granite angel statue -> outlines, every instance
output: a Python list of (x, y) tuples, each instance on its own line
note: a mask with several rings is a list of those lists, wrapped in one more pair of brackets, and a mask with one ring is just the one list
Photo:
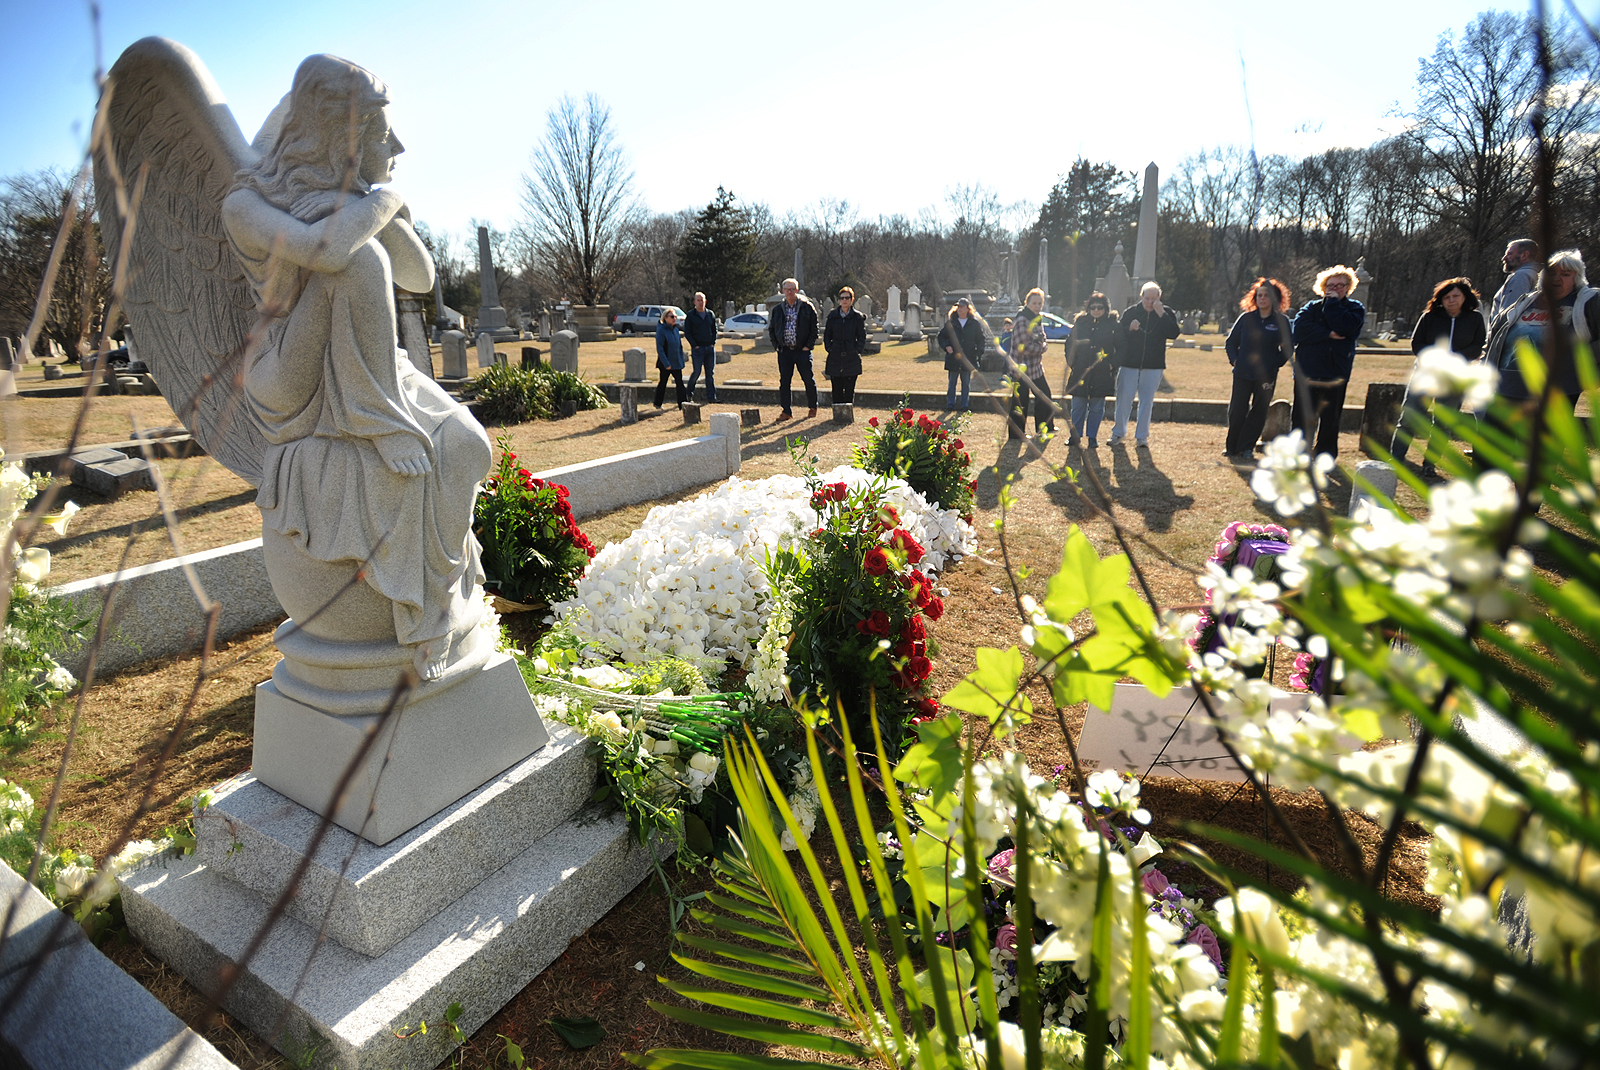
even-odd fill
[[(102, 210), (119, 223), (111, 166), (149, 164), (144, 205), (133, 228), (128, 313), (165, 395), (209, 452), (257, 487), (268, 568), (275, 592), (303, 635), (278, 637), (289, 664), (275, 675), (284, 693), (323, 709), (351, 707), (351, 689), (371, 698), (394, 683), (368, 671), (334, 684), (316, 666), (296, 665), (296, 642), (397, 645), (406, 649), (422, 682), (435, 682), (482, 665), (494, 641), (482, 635), (479, 548), (470, 530), (472, 501), (492, 459), (487, 435), (466, 410), (415, 368), (397, 344), (393, 286), (420, 293), (433, 289), (434, 266), (400, 195), (386, 187), (403, 146), (391, 125), (387, 87), (367, 70), (329, 54), (308, 57), (253, 144), (247, 145), (198, 59), (174, 42), (148, 38), (129, 48), (112, 72), (109, 124), (116, 159), (101, 159)], [(330, 655), (307, 651), (304, 661), (328, 664)], [(357, 564), (364, 584), (350, 584)], [(376, 667), (368, 649), (358, 660)]]

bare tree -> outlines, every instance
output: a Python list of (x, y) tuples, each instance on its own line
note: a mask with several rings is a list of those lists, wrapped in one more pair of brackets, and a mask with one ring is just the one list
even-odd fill
[(111, 289), (110, 273), (102, 257), (98, 223), (91, 209), (95, 202), (92, 184), (75, 191), (73, 177), (52, 169), (6, 178), (0, 185), (0, 331), (20, 338), (34, 318), (47, 265), (60, 233), (73, 196), (80, 195), (72, 224), (67, 230), (54, 285), (43, 308), (43, 318), (36, 344), (37, 353), (52, 340), (74, 361), (99, 327)]
[(633, 257), (632, 230), (644, 212), (633, 191), (633, 174), (616, 136), (608, 107), (593, 93), (580, 104), (567, 95), (548, 113), (545, 141), (532, 154), (532, 173), (523, 175), (524, 232), (536, 271), (547, 278), (554, 291), (563, 292), (585, 305), (600, 304), (627, 271)]

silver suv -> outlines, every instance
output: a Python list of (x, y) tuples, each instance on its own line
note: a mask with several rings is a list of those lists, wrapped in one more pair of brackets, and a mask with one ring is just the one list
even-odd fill
[(617, 315), (614, 320), (614, 329), (619, 333), (648, 333), (653, 334), (664, 313), (670, 309), (675, 313), (680, 327), (685, 319), (687, 312), (675, 305), (639, 305), (631, 312)]

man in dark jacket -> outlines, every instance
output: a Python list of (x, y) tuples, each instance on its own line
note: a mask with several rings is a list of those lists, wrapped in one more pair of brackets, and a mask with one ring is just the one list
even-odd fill
[(693, 307), (686, 315), (683, 327), (683, 333), (691, 348), (693, 370), (686, 387), (688, 396), (691, 401), (696, 384), (703, 370), (706, 377), (705, 401), (717, 402), (714, 379), (715, 357), (715, 348), (718, 336), (718, 327), (715, 315), (707, 309), (705, 293), (697, 292), (693, 295)]
[(982, 325), (974, 313), (969, 299), (964, 297), (957, 301), (938, 336), (937, 343), (944, 355), (944, 367), (948, 374), (946, 411), (957, 409), (956, 388), (959, 379), (960, 391), (959, 406), (962, 411), (970, 411), (969, 395), (971, 372), (980, 364), (986, 343)]
[(1115, 405), (1110, 444), (1115, 446), (1122, 443), (1136, 394), (1139, 400), (1135, 439), (1138, 447), (1148, 447), (1149, 426), (1156, 392), (1165, 371), (1167, 342), (1180, 336), (1180, 327), (1174, 310), (1163, 305), (1161, 287), (1153, 281), (1145, 283), (1141, 290), (1140, 301), (1123, 312), (1120, 321), (1122, 339), (1115, 391)]
[(800, 294), (797, 279), (789, 278), (782, 282), (783, 302), (774, 307), (769, 314), (769, 338), (777, 351), (779, 376), (779, 402), (782, 410), (777, 421), (792, 419), (791, 384), (794, 371), (798, 369), (806, 388), (810, 418), (817, 416), (817, 390), (813, 374), (812, 351), (818, 338), (819, 317), (815, 306)]
[(1318, 274), (1312, 291), (1320, 297), (1304, 305), (1293, 320), (1292, 333), (1295, 349), (1293, 424), (1301, 428), (1312, 456), (1325, 453), (1337, 458), (1339, 429), (1356, 345), (1364, 322), (1365, 308), (1348, 296), (1358, 284), (1354, 270), (1340, 264)]

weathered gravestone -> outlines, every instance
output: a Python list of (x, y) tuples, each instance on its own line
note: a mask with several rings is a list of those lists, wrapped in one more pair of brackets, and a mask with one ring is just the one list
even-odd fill
[(643, 381), (647, 379), (646, 362), (646, 354), (643, 348), (632, 347), (624, 351), (624, 381)]
[(884, 326), (891, 331), (901, 327), (903, 320), (900, 306), (901, 290), (897, 285), (890, 285), (887, 290), (888, 303), (885, 309)]
[(1292, 429), (1292, 405), (1287, 399), (1277, 399), (1270, 404), (1262, 434), (1262, 442), (1270, 442), (1289, 433)]
[(486, 332), (477, 334), (476, 346), (477, 364), (480, 369), (491, 367), (497, 362), (493, 335)]
[(1393, 439), (1396, 426), (1400, 419), (1408, 385), (1401, 383), (1369, 383), (1363, 410), (1359, 441), (1362, 452), (1369, 452), (1369, 440), (1385, 449), (1389, 447)]
[(834, 403), (832, 407), (832, 423), (839, 425), (850, 425), (854, 423), (853, 404), (849, 403)]
[(913, 342), (920, 341), (922, 337), (921, 324), (921, 292), (919, 287), (913, 285), (907, 293), (907, 302), (905, 310), (904, 327), (901, 337), (902, 342)]
[(759, 408), (742, 408), (740, 411), (741, 426), (758, 426), (761, 421), (761, 417)]
[(685, 425), (699, 424), (702, 420), (702, 404), (694, 402), (685, 402), (682, 408), (683, 418)]
[[(1347, 515), (1360, 520), (1361, 510), (1369, 506), (1373, 508), (1384, 508), (1372, 492), (1375, 491), (1392, 501), (1397, 489), (1397, 473), (1389, 464), (1380, 460), (1365, 460), (1357, 463), (1355, 467), (1356, 482), (1353, 486)], [(1361, 484), (1362, 479), (1371, 486), (1371, 490)]]
[(448, 330), (441, 335), (441, 378), (458, 380), (468, 378), (470, 374), (467, 357), (467, 341), (464, 333), (454, 330)]
[(873, 314), (874, 304), (870, 294), (863, 294), (858, 297), (855, 306), (856, 310), (858, 311), (870, 322)]
[(435, 378), (428, 336), (423, 323), (421, 297), (408, 293), (400, 293), (397, 298), (398, 314), (398, 325), (401, 343), (413, 365), (429, 379)]
[(12, 369), (16, 364), (16, 350), (9, 336), (0, 336), (0, 369)]
[(521, 350), (521, 367), (525, 370), (530, 370), (541, 365), (541, 350), (536, 347), (523, 346)]
[(553, 335), (551, 341), (550, 365), (553, 370), (577, 373), (578, 365), (579, 338), (576, 332), (569, 330), (560, 330)]

